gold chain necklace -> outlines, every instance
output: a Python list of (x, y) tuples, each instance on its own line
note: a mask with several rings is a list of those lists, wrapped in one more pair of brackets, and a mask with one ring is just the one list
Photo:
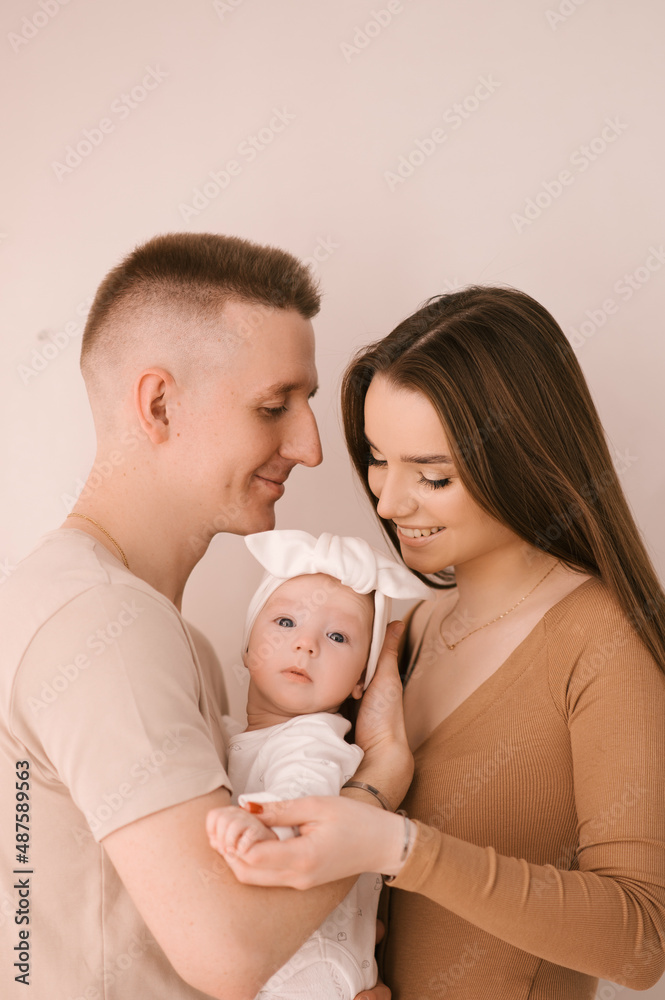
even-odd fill
[[(502, 619), (513, 611), (537, 589), (551, 573), (558, 564), (560, 560), (557, 560), (531, 590), (526, 594), (512, 607), (498, 616), (478, 627), (472, 630), (452, 644), (449, 644), (444, 637), (442, 626), (446, 619), (442, 620), (439, 630), (442, 639), (448, 650), (452, 651), (464, 640), (477, 632)], [(451, 612), (446, 618), (450, 617)]]
[(90, 522), (106, 535), (120, 553), (123, 562), (126, 568), (129, 569), (128, 561), (123, 550), (117, 541), (113, 537), (98, 521), (87, 515), (82, 513), (72, 512), (66, 516), (69, 517), (78, 517), (86, 520)]

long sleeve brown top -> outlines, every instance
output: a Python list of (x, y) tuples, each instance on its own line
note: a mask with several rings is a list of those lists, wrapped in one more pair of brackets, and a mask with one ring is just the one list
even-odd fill
[(552, 608), (502, 666), (433, 731), (415, 753), (415, 778), (402, 807), (418, 822), (416, 845), (390, 891), (383, 973), (395, 1000), (559, 1000), (593, 998), (598, 976), (641, 990), (655, 984), (665, 967), (665, 677), (602, 584), (591, 578)]

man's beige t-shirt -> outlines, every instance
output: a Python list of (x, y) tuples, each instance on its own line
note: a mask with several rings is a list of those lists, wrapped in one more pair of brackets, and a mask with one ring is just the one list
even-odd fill
[(181, 981), (150, 934), (99, 842), (109, 833), (144, 816), (230, 784), (225, 769), (225, 746), (220, 704), (198, 658), (191, 635), (173, 603), (128, 571), (114, 556), (83, 531), (68, 529), (49, 532), (0, 589), (0, 627), (2, 658), (0, 677), (0, 855), (2, 862), (2, 889), (0, 893), (0, 977), (2, 997), (30, 997), (34, 1000), (187, 1000), (204, 996)]

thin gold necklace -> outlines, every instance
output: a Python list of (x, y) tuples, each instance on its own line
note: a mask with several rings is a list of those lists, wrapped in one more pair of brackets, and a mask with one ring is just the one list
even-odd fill
[(72, 512), (66, 516), (69, 517), (78, 517), (86, 520), (90, 522), (106, 535), (120, 553), (123, 562), (126, 568), (129, 569), (128, 561), (123, 550), (119, 544), (107, 530), (97, 521), (91, 517), (85, 514), (76, 512)]
[[(443, 623), (447, 619), (443, 619), (439, 628), (442, 639), (448, 650), (452, 651), (462, 642), (473, 634), (504, 618), (513, 611), (537, 589), (551, 573), (558, 564), (560, 560), (557, 560), (531, 590), (526, 594), (514, 605), (509, 609), (486, 623), (472, 630), (452, 644), (447, 643), (442, 630)], [(446, 618), (450, 617), (451, 612)]]

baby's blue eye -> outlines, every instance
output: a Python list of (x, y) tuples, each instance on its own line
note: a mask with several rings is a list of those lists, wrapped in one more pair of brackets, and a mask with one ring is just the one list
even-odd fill
[(347, 641), (345, 636), (338, 632), (329, 633), (329, 637), (335, 642), (339, 643), (343, 643)]
[(295, 626), (295, 622), (289, 617), (284, 616), (277, 619), (276, 622), (280, 627), (291, 628)]

